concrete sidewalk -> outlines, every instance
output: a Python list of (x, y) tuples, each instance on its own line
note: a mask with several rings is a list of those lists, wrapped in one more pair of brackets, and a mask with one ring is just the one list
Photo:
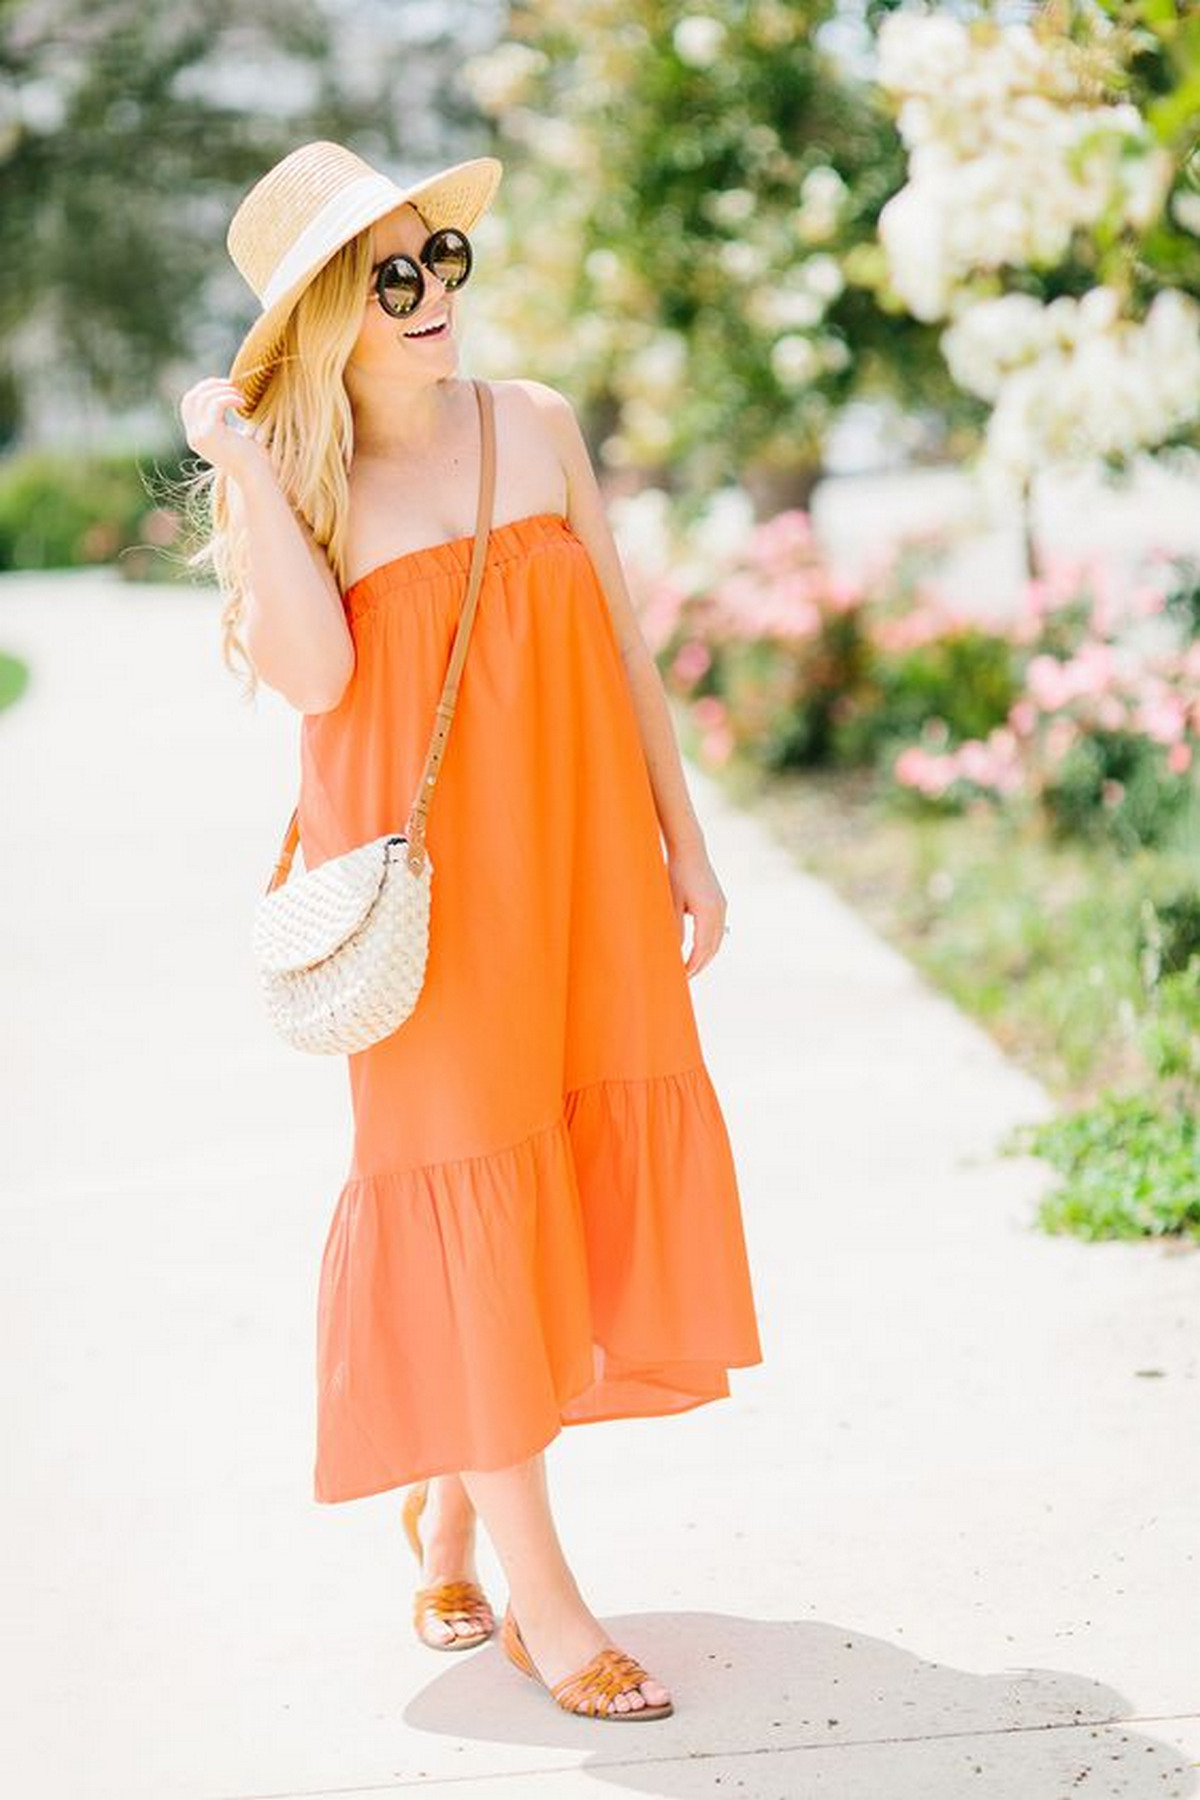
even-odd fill
[[(491, 1646), (440, 1660), (415, 1642), (408, 1618), (415, 1566), (398, 1527), (399, 1493), (329, 1508), (311, 1500), (314, 1319), (318, 1258), (349, 1150), (350, 1112), (343, 1064), (289, 1051), (261, 1014), (249, 949), (249, 922), (295, 797), (297, 718), (272, 694), (251, 711), (218, 663), (216, 598), (82, 574), (0, 582), (0, 645), (34, 664), (29, 696), (0, 718), (7, 1098), (3, 1178), (4, 1792), (24, 1800), (350, 1800), (427, 1788), (476, 1800), (736, 1794), (747, 1800), (1169, 1800), (1196, 1793), (1200, 1737), (1200, 1255), (1149, 1244), (1085, 1246), (1030, 1227), (1046, 1168), (993, 1155), (999, 1134), (1049, 1103), (977, 1030), (692, 770), (689, 779), (729, 901), (730, 938), (692, 992), (738, 1161), (766, 1362), (732, 1375), (732, 1398), (679, 1417), (565, 1430), (547, 1453), (562, 1535), (583, 1591), (610, 1631), (673, 1688), (675, 1717), (633, 1733), (566, 1717)], [(497, 1605), (505, 1587), (486, 1541), (480, 1568)]]

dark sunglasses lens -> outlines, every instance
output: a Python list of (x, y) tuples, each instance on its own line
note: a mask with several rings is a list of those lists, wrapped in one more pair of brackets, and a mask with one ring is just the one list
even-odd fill
[(393, 316), (402, 317), (412, 312), (420, 300), (423, 284), (419, 269), (407, 256), (398, 256), (389, 259), (380, 269), (377, 280), (377, 289), (382, 305)]
[(429, 243), (425, 261), (447, 289), (454, 289), (464, 284), (470, 272), (473, 258), (470, 244), (464, 233), (455, 230), (445, 229), (434, 234)]

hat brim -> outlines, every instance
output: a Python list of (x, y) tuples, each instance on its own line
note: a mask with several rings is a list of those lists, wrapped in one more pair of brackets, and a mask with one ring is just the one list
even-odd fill
[(497, 158), (485, 156), (452, 165), (404, 189), (380, 176), (357, 200), (352, 197), (320, 230), (319, 237), (299, 258), (303, 265), (253, 324), (234, 355), (228, 379), (239, 386), (247, 397), (242, 412), (254, 412), (277, 368), (285, 325), (303, 291), (331, 258), (358, 233), (403, 204), (415, 204), (432, 231), (449, 225), (468, 233), (492, 201), (504, 168)]

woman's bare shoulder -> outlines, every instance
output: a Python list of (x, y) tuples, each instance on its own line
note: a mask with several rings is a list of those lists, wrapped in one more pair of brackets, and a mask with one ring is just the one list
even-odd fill
[(529, 448), (538, 447), (554, 454), (563, 469), (567, 469), (582, 440), (579, 422), (570, 399), (558, 390), (539, 380), (515, 377), (491, 383), (498, 392), (498, 405), (504, 406), (511, 422), (510, 429), (518, 440), (524, 439)]
[(491, 386), (502, 396), (511, 393), (517, 405), (522, 405), (535, 414), (541, 416), (548, 426), (553, 427), (555, 420), (572, 411), (570, 401), (560, 392), (546, 383), (530, 378), (514, 377), (490, 382)]

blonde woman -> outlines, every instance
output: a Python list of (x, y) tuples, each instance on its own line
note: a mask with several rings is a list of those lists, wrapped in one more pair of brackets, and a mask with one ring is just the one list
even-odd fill
[[(425, 981), (414, 1013), (390, 1036), (348, 1057), (354, 1144), (322, 1257), (318, 1298), (316, 1500), (334, 1503), (404, 1487), (403, 1520), (420, 1565), (413, 1623), (430, 1648), (455, 1651), (483, 1642), (496, 1628), (475, 1564), (476, 1519), (483, 1519), (509, 1585), (501, 1646), (567, 1710), (610, 1720), (659, 1719), (673, 1710), (669, 1690), (605, 1632), (571, 1574), (550, 1509), (543, 1450), (566, 1424), (677, 1413), (729, 1394), (727, 1369), (762, 1361), (730, 1142), (699, 1044), (688, 983), (724, 941), (726, 903), (689, 798), (660, 679), (636, 621), (592, 466), (570, 403), (536, 379), (477, 384), (457, 372), (461, 294), (475, 263), (470, 233), (501, 179), (495, 158), (473, 158), (402, 189), (341, 145), (304, 144), (254, 184), (230, 224), (229, 251), (262, 305), (229, 374), (200, 380), (180, 400), (187, 441), (208, 465), (200, 480), (212, 527), (205, 547), (223, 587), (223, 654), (284, 695), (302, 713), (299, 824), (306, 868), (398, 827), (414, 800), (466, 583), (476, 509), (485, 400), (494, 423), (495, 497), (484, 579), (425, 842), (436, 875)], [(690, 954), (681, 958), (684, 915), (693, 920)]]

